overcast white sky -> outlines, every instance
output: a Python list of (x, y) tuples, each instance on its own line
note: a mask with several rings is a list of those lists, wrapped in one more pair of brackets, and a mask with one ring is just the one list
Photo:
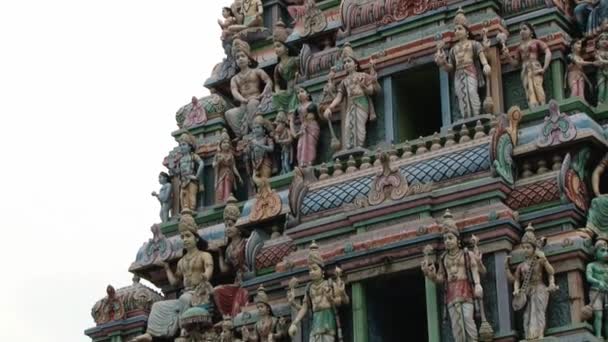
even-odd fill
[(221, 7), (229, 4), (230, 0), (185, 0), (169, 1), (147, 0), (14, 0), (0, 2), (0, 178), (0, 273), (0, 341), (55, 342), (88, 341), (82, 331), (94, 325), (89, 312), (95, 301), (104, 296), (107, 283), (119, 287), (131, 284), (131, 275), (127, 270), (141, 244), (152, 236), (148, 228), (158, 220), (158, 204), (149, 192), (158, 190), (157, 177), (163, 157), (175, 145), (170, 133), (176, 129), (174, 113), (194, 95), (201, 96), (208, 93), (202, 85), (222, 56), (217, 20), (221, 15)]

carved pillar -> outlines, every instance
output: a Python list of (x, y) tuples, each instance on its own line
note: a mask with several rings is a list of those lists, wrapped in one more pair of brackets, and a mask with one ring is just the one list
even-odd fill
[(491, 67), (490, 81), (491, 87), (491, 94), (493, 101), (493, 114), (501, 113), (505, 112), (504, 106), (503, 95), (502, 70), (502, 66), (500, 61), (499, 52), (497, 47), (491, 47), (488, 51), (486, 56), (488, 60)]
[(562, 62), (558, 59), (551, 61), (550, 67), (551, 75), (552, 83), (551, 81), (552, 89), (550, 90), (552, 96), (547, 96), (547, 103), (550, 98), (556, 99), (555, 100), (559, 101), (564, 99), (564, 71)]
[(507, 251), (499, 251), (494, 253), (495, 275), (497, 297), (496, 302), (498, 310), (498, 328), (497, 335), (501, 336), (510, 335), (513, 331), (513, 321), (511, 311), (510, 290), (505, 268), (504, 267), (505, 261), (507, 257)]
[(452, 124), (452, 117), (450, 101), (450, 86), (449, 75), (445, 70), (440, 70), (439, 74), (440, 80), (440, 96), (441, 100), (442, 122), (442, 126), (446, 128)]
[(352, 291), (352, 304), (353, 326), (353, 342), (368, 342), (368, 327), (367, 306), (365, 288), (361, 282), (356, 282), (358, 283), (353, 283), (351, 287)]
[(584, 285), (583, 278), (581, 272), (577, 270), (573, 270), (568, 273), (568, 285), (570, 305), (570, 313), (572, 324), (581, 322), (581, 311), (584, 305)]
[[(395, 139), (395, 129), (394, 125), (395, 121), (395, 115), (399, 115), (394, 111), (393, 94), (393, 80), (392, 76), (387, 76), (382, 79), (382, 87), (383, 93), (384, 107), (385, 141), (388, 143), (393, 143)], [(392, 115), (387, 115), (390, 113)]]
[(427, 314), (427, 320), (428, 342), (440, 342), (440, 322), (438, 305), (437, 298), (437, 288), (435, 283), (425, 277), (426, 310)]

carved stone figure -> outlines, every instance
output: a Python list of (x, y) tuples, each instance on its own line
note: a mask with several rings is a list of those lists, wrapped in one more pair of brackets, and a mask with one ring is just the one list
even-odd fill
[(274, 191), (272, 189), (268, 178), (262, 177), (253, 177), (257, 188), (257, 192), (254, 203), (249, 216), (249, 222), (255, 222), (264, 221), (275, 217), (281, 213), (282, 205), (280, 196)]
[(439, 284), (444, 284), (444, 288), (447, 310), (450, 318), (452, 335), (455, 342), (475, 342), (479, 340), (474, 316), (475, 310), (475, 301), (483, 297), (483, 289), (480, 282), (480, 268), (481, 260), (480, 256), (460, 246), (460, 233), (450, 212), (446, 210), (443, 219), (443, 239), (446, 250), (440, 257), (438, 263), (438, 270), (428, 256), (433, 247), (427, 246), (425, 254), (427, 254), (421, 265), (424, 275), (432, 281)]
[(594, 170), (592, 176), (592, 188), (596, 197), (591, 201), (591, 206), (588, 213), (587, 228), (592, 234), (597, 236), (602, 239), (608, 239), (608, 194), (602, 194), (600, 191), (600, 179), (605, 172), (608, 165), (608, 154), (606, 154)]
[(230, 40), (232, 32), (228, 29), (232, 26), (238, 24), (237, 19), (233, 11), (230, 7), (222, 7), (222, 14), (223, 20), (218, 19), (218, 24), (222, 29), (222, 33), (221, 37), (222, 41), (226, 41)]
[(285, 174), (290, 172), (292, 168), (293, 158), (293, 148), (292, 144), (293, 140), (292, 134), (287, 125), (287, 118), (284, 112), (280, 111), (275, 119), (275, 128), (273, 134), (274, 139), (276, 143), (280, 145), (281, 151), (281, 169), (280, 174)]
[(121, 298), (117, 297), (114, 287), (109, 284), (106, 289), (107, 296), (96, 304), (92, 311), (92, 315), (94, 318), (97, 325), (98, 325), (121, 319), (126, 318), (126, 313), (124, 304)]
[(221, 323), (220, 321), (221, 331), (219, 338), (219, 342), (241, 342), (242, 340), (237, 338), (235, 335), (234, 327), (232, 319), (232, 317), (228, 315), (223, 315), (223, 319)]
[(598, 68), (597, 75), (597, 91), (598, 105), (608, 103), (608, 32), (602, 32), (598, 37), (596, 41), (595, 64)]
[(258, 311), (258, 319), (254, 327), (253, 331), (250, 331), (246, 326), (241, 329), (244, 342), (276, 342), (282, 340), (287, 334), (287, 329), (286, 322), (284, 318), (279, 319), (273, 316), (272, 308), (267, 295), (263, 286), (260, 286), (257, 291), (257, 295), (255, 299), (256, 307)]
[(263, 5), (261, 0), (241, 0), (239, 12), (241, 14), (236, 18), (242, 17), (242, 25), (234, 25), (229, 28), (232, 32), (237, 32), (247, 28), (259, 27), (263, 26)]
[(209, 281), (213, 274), (213, 258), (207, 251), (207, 242), (198, 235), (198, 228), (192, 215), (182, 213), (178, 227), (184, 247), (184, 254), (178, 262), (175, 274), (166, 262), (159, 261), (158, 265), (164, 267), (168, 279), (171, 285), (176, 286), (183, 284), (184, 290), (179, 298), (174, 300), (167, 300), (154, 303), (150, 314), (146, 333), (130, 340), (134, 342), (151, 342), (153, 338), (172, 338), (177, 336), (179, 328), (179, 316), (191, 307), (208, 305), (213, 289)]
[(306, 287), (304, 298), (301, 304), (295, 302), (293, 291), (288, 291), (288, 300), (298, 311), (297, 315), (290, 326), (288, 331), (291, 338), (297, 333), (298, 325), (310, 310), (312, 313), (312, 324), (310, 328), (309, 342), (333, 342), (338, 340), (338, 336), (342, 336), (340, 329), (339, 318), (337, 314), (337, 307), (348, 304), (349, 298), (345, 290), (345, 284), (341, 278), (341, 271), (338, 267), (336, 270), (336, 280), (325, 279), (324, 273), (325, 265), (317, 244), (313, 241), (309, 249), (308, 261), (309, 273), (311, 281)]
[(272, 174), (272, 159), (271, 154), (274, 150), (274, 143), (271, 137), (267, 134), (272, 131), (272, 125), (259, 114), (254, 120), (252, 127), (252, 133), (247, 137), (246, 151), (246, 155), (248, 171), (254, 181), (256, 177), (266, 178), (270, 178)]
[[(534, 229), (531, 224), (527, 227), (521, 242), (521, 246), (525, 256), (524, 261), (518, 265), (513, 277), (514, 281), (514, 288), (512, 305), (515, 310), (519, 310), (524, 309), (523, 320), (524, 334), (526, 340), (535, 340), (544, 338), (544, 332), (546, 325), (546, 311), (549, 300), (549, 293), (555, 291), (559, 288), (555, 285), (554, 270), (541, 250), (545, 240), (539, 239), (535, 236)], [(548, 287), (544, 282), (545, 274), (548, 279)], [(507, 271), (510, 275), (510, 271), (507, 265)]]
[(179, 138), (179, 147), (180, 151), (179, 166), (180, 192), (180, 201), (181, 211), (188, 210), (195, 212), (197, 208), (197, 192), (205, 190), (201, 187), (199, 187), (199, 181), (202, 176), (204, 165), (203, 161), (195, 152), (196, 141), (193, 135), (184, 132)]
[(575, 0), (574, 16), (580, 30), (584, 35), (589, 36), (594, 35), (602, 30), (605, 21), (608, 17), (608, 1), (604, 0)]
[(355, 57), (354, 52), (350, 44), (346, 43), (342, 51), (342, 59), (347, 75), (338, 86), (336, 92), (336, 96), (328, 107), (324, 113), (324, 117), (329, 121), (333, 110), (345, 100), (346, 102), (344, 116), (342, 138), (344, 148), (348, 150), (359, 147), (364, 147), (367, 130), (366, 125), (367, 121), (373, 121), (376, 117), (374, 106), (371, 96), (375, 94), (381, 90), (372, 61), (369, 74), (358, 71), (359, 63)]
[[(248, 133), (261, 102), (264, 96), (271, 96), (272, 82), (269, 76), (262, 70), (257, 68), (257, 63), (251, 56), (249, 44), (239, 39), (235, 39), (233, 43), (232, 52), (239, 70), (237, 74), (231, 78), (231, 92), (235, 100), (240, 103), (240, 106), (226, 111), (225, 118), (231, 129), (238, 137), (242, 137)], [(259, 86), (263, 83), (265, 85), (263, 89)]]
[(171, 179), (169, 175), (162, 171), (159, 175), (159, 182), (161, 185), (159, 192), (152, 192), (151, 195), (159, 200), (161, 205), (160, 214), (161, 222), (163, 223), (168, 222), (169, 218), (169, 214), (171, 209), (173, 205), (172, 200), (172, 188)]
[(291, 134), (298, 139), (297, 146), (297, 152), (296, 154), (299, 168), (313, 165), (316, 159), (317, 153), (317, 149), (320, 133), (320, 128), (317, 120), (318, 114), (318, 108), (312, 101), (310, 94), (303, 88), (297, 88), (296, 90), (299, 103), (297, 110), (297, 120), (300, 122), (299, 129), (296, 124), (296, 117), (292, 115), (289, 118)]
[(570, 90), (570, 97), (580, 97), (581, 99), (585, 99), (585, 90), (586, 84), (591, 84), (584, 72), (584, 67), (595, 64), (592, 62), (585, 61), (582, 56), (584, 49), (584, 40), (580, 39), (576, 39), (571, 44), (571, 52), (568, 56), (569, 62), (567, 72), (567, 83)]
[(221, 135), (221, 139), (219, 143), (219, 150), (214, 157), (213, 164), (215, 171), (215, 185), (216, 203), (224, 203), (230, 196), (234, 189), (235, 191), (237, 185), (236, 180), (243, 184), (243, 181), (237, 168), (231, 141), (227, 131), (224, 129)]
[(586, 268), (586, 280), (590, 286), (589, 295), (590, 303), (583, 308), (583, 314), (589, 318), (593, 317), (593, 325), (595, 334), (600, 340), (604, 340), (603, 336), (608, 336), (608, 320), (604, 319), (607, 308), (608, 300), (608, 242), (602, 239), (598, 239), (595, 244), (595, 261), (589, 263)]
[(292, 114), (295, 110), (297, 105), (295, 86), (299, 68), (298, 52), (289, 47), (286, 43), (289, 33), (283, 22), (279, 21), (275, 26), (274, 37), (274, 49), (277, 56), (278, 62), (274, 70), (274, 90), (272, 98), (274, 109), (280, 112), (282, 111), (288, 114)]
[(243, 276), (248, 270), (245, 260), (245, 248), (247, 240), (243, 236), (243, 232), (235, 226), (241, 212), (236, 204), (236, 199), (231, 196), (228, 200), (224, 213), (225, 233), (227, 240), (227, 245), (224, 249), (219, 247), (219, 268), (222, 273), (234, 272), (235, 276), (233, 284), (220, 285), (215, 288), (213, 294), (217, 308), (224, 315), (236, 316), (240, 312), (242, 307), (246, 305), (248, 301), (248, 294), (247, 290), (241, 287)]
[[(525, 22), (520, 25), (520, 30), (521, 42), (518, 47), (515, 58), (510, 55), (507, 48), (503, 48), (502, 54), (512, 65), (516, 67), (521, 63), (521, 78), (526, 95), (529, 107), (532, 108), (542, 105), (546, 103), (546, 95), (543, 87), (544, 75), (550, 65), (552, 53), (547, 44), (537, 38), (535, 31), (531, 24)], [(544, 65), (540, 64), (539, 59), (541, 54), (544, 54)]]
[(205, 108), (204, 110), (203, 105), (194, 95), (191, 101), (191, 105), (189, 110), (186, 114), (183, 124), (184, 127), (192, 127), (197, 125), (207, 123), (207, 118)]
[(484, 75), (489, 75), (491, 71), (490, 66), (487, 61), (482, 44), (470, 38), (471, 33), (468, 22), (463, 10), (461, 8), (454, 19), (455, 26), (454, 31), (456, 42), (449, 52), (449, 58), (445, 54), (440, 45), (435, 56), (435, 61), (440, 67), (448, 72), (454, 72), (454, 89), (458, 102), (460, 112), (463, 118), (469, 118), (480, 114), (481, 104), (478, 89), (485, 85), (484, 79)]

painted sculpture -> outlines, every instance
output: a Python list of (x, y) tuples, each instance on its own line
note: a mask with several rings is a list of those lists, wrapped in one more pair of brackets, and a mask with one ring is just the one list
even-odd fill
[(482, 44), (474, 40), (470, 39), (471, 33), (468, 22), (463, 10), (461, 8), (454, 19), (455, 26), (454, 31), (456, 42), (454, 46), (450, 49), (448, 58), (440, 45), (435, 56), (435, 62), (445, 71), (454, 73), (454, 89), (462, 118), (469, 118), (480, 114), (481, 106), (481, 100), (478, 92), (480, 87), (485, 86), (484, 76), (490, 75), (491, 69), (486, 58)]
[(320, 253), (318, 245), (313, 241), (309, 249), (308, 261), (310, 282), (306, 287), (304, 298), (301, 304), (296, 303), (293, 290), (288, 291), (288, 300), (298, 311), (297, 315), (290, 326), (288, 331), (291, 338), (297, 333), (298, 325), (310, 310), (312, 313), (312, 324), (310, 328), (309, 342), (333, 342), (341, 339), (342, 334), (337, 311), (337, 307), (348, 304), (349, 298), (345, 290), (345, 284), (341, 278), (341, 270), (336, 267), (336, 280), (325, 279), (324, 273), (325, 267), (324, 261)]
[(213, 289), (209, 281), (213, 274), (213, 258), (207, 251), (207, 242), (198, 235), (198, 228), (192, 216), (188, 214), (182, 214), (178, 227), (184, 248), (184, 254), (177, 263), (177, 269), (175, 274), (166, 262), (159, 260), (158, 265), (164, 267), (168, 280), (172, 286), (183, 285), (184, 289), (180, 297), (174, 300), (167, 300), (154, 303), (148, 321), (146, 333), (131, 340), (133, 342), (150, 342), (155, 338), (171, 338), (177, 336), (179, 331), (180, 315), (191, 307), (206, 306), (210, 303), (210, 299)]
[(597, 73), (597, 97), (598, 105), (608, 103), (608, 32), (602, 32), (598, 37), (596, 41), (595, 64), (598, 68)]
[(202, 177), (204, 165), (203, 161), (195, 152), (196, 141), (193, 135), (184, 132), (179, 138), (179, 147), (180, 151), (179, 166), (180, 192), (180, 201), (181, 211), (188, 210), (192, 212), (195, 212), (197, 208), (197, 198), (198, 192), (205, 190), (201, 187), (199, 187), (199, 181)]
[[(537, 107), (546, 103), (546, 95), (543, 87), (544, 75), (550, 65), (552, 53), (547, 44), (537, 38), (535, 31), (531, 24), (525, 22), (520, 25), (520, 32), (521, 42), (517, 48), (516, 57), (512, 57), (506, 47), (503, 48), (502, 54), (512, 65), (516, 67), (521, 63), (521, 71), (520, 75), (527, 99), (528, 104), (530, 108)], [(541, 54), (544, 54), (544, 63), (542, 66), (539, 60)]]
[(248, 28), (263, 27), (263, 5), (261, 0), (241, 0), (235, 3), (230, 7), (233, 9), (233, 13), (236, 10), (235, 16), (237, 20), (237, 24), (232, 25), (227, 28), (232, 33), (237, 33)]
[[(289, 118), (291, 134), (298, 139), (297, 144), (296, 153), (297, 163), (299, 167), (304, 167), (313, 165), (316, 159), (317, 153), (317, 149), (320, 133), (320, 127), (317, 120), (318, 114), (318, 107), (312, 102), (312, 98), (305, 88), (296, 88), (297, 96), (299, 104), (296, 111), (297, 117), (293, 115)], [(296, 118), (299, 123), (299, 128), (296, 122)]]
[(230, 31), (230, 27), (236, 25), (238, 22), (235, 14), (230, 7), (222, 7), (222, 14), (223, 20), (218, 19), (218, 23), (222, 30), (221, 41), (229, 41), (231, 37), (232, 32)]
[(589, 293), (589, 304), (583, 308), (583, 319), (588, 319), (593, 317), (593, 326), (596, 337), (603, 341), (605, 336), (608, 336), (608, 320), (604, 319), (607, 310), (608, 298), (608, 242), (602, 239), (598, 239), (595, 244), (595, 261), (589, 263), (586, 268), (586, 280), (590, 286)]
[[(272, 88), (272, 81), (268, 75), (261, 69), (257, 69), (257, 63), (252, 57), (249, 44), (239, 39), (235, 39), (233, 42), (232, 52), (238, 67), (238, 73), (231, 78), (230, 86), (232, 95), (235, 101), (239, 102), (241, 106), (225, 111), (225, 118), (228, 124), (237, 137), (242, 137), (248, 133), (256, 114), (258, 114), (258, 108), (264, 96), (270, 95)], [(261, 89), (261, 84), (266, 85)]]
[[(546, 312), (549, 301), (549, 294), (559, 289), (555, 284), (554, 270), (542, 251), (545, 239), (537, 239), (534, 229), (530, 223), (526, 229), (521, 241), (521, 247), (524, 253), (525, 260), (517, 266), (515, 273), (512, 276), (507, 265), (507, 273), (514, 281), (513, 288), (514, 286), (512, 305), (515, 311), (523, 310), (523, 324), (525, 340), (534, 340), (543, 339), (546, 325)], [(545, 276), (548, 280), (548, 287), (544, 282)]]
[(590, 86), (590, 81), (585, 74), (584, 69), (585, 66), (589, 66), (594, 64), (593, 62), (585, 61), (582, 55), (585, 47), (584, 44), (584, 40), (580, 39), (576, 39), (571, 44), (571, 52), (568, 56), (567, 82), (570, 93), (570, 97), (578, 97), (585, 100), (585, 88), (588, 83)]
[(260, 286), (257, 291), (257, 295), (255, 299), (256, 307), (258, 311), (258, 319), (255, 324), (252, 331), (246, 327), (242, 327), (243, 342), (277, 342), (283, 340), (283, 338), (287, 336), (287, 329), (285, 319), (274, 317), (270, 303), (264, 287)]
[[(483, 289), (480, 282), (480, 257), (466, 248), (460, 247), (460, 233), (450, 211), (446, 210), (443, 219), (443, 240), (446, 250), (440, 257), (437, 270), (433, 261), (428, 257), (433, 249), (430, 245), (425, 248), (425, 257), (421, 265), (421, 269), (426, 277), (437, 284), (444, 284), (445, 302), (450, 320), (452, 336), (455, 342), (465, 342), (478, 341), (478, 334), (474, 316), (476, 306), (483, 297)], [(483, 306), (479, 309), (483, 312)]]
[(269, 135), (272, 130), (272, 125), (260, 115), (257, 115), (253, 121), (251, 133), (246, 140), (245, 156), (247, 160), (247, 171), (254, 181), (256, 177), (265, 178), (270, 178), (272, 174), (272, 153), (274, 150), (274, 141)]
[(215, 156), (214, 155), (213, 165), (215, 172), (215, 185), (216, 203), (225, 203), (236, 188), (238, 179), (239, 183), (244, 183), (236, 166), (236, 162), (230, 138), (227, 131), (224, 129), (221, 135), (221, 139), (219, 143), (219, 149)]
[(166, 172), (161, 172), (159, 175), (159, 183), (162, 185), (158, 193), (154, 191), (151, 194), (152, 196), (157, 198), (161, 205), (160, 214), (161, 222), (165, 223), (169, 221), (169, 215), (173, 204), (172, 197), (172, 190), (171, 177)]
[(608, 194), (602, 194), (600, 191), (600, 179), (605, 172), (608, 165), (608, 152), (597, 165), (592, 174), (592, 188), (596, 197), (591, 201), (591, 205), (588, 212), (588, 216), (586, 228), (594, 235), (602, 239), (608, 239)]
[(276, 111), (291, 114), (295, 111), (297, 104), (297, 100), (295, 90), (295, 85), (297, 78), (299, 67), (298, 52), (289, 47), (286, 43), (289, 33), (283, 22), (279, 21), (275, 26), (274, 35), (274, 51), (277, 56), (278, 62), (274, 69), (274, 91), (272, 97), (273, 106)]
[(280, 174), (285, 174), (290, 172), (292, 168), (293, 158), (293, 137), (290, 130), (288, 126), (288, 121), (286, 116), (284, 112), (280, 111), (277, 115), (275, 119), (275, 126), (273, 134), (274, 140), (280, 147), (281, 167)]
[(241, 310), (241, 307), (247, 304), (248, 300), (248, 294), (247, 290), (241, 287), (243, 276), (248, 270), (245, 260), (245, 248), (247, 240), (243, 236), (243, 232), (235, 225), (240, 215), (240, 211), (236, 203), (236, 199), (231, 196), (224, 210), (225, 233), (227, 241), (225, 249), (219, 247), (219, 268), (222, 273), (233, 272), (235, 276), (233, 284), (220, 285), (215, 288), (213, 294), (217, 308), (224, 315), (236, 316)]
[(221, 332), (219, 338), (219, 342), (240, 342), (244, 340), (242, 340), (236, 337), (235, 330), (233, 322), (232, 317), (228, 315), (224, 315), (222, 320), (219, 324), (221, 328)]
[(605, 22), (608, 17), (608, 1), (604, 0), (575, 0), (574, 16), (580, 32), (587, 36), (595, 35), (597, 33), (601, 31)]
[(370, 61), (370, 70), (369, 74), (365, 73), (359, 71), (359, 63), (356, 58), (353, 50), (348, 42), (343, 48), (341, 56), (347, 75), (337, 87), (336, 96), (328, 107), (324, 112), (324, 117), (329, 121), (334, 109), (345, 101), (345, 111), (343, 114), (343, 130), (342, 134), (343, 142), (343, 147), (348, 150), (365, 146), (365, 140), (367, 133), (366, 122), (376, 120), (376, 114), (371, 96), (377, 93), (381, 90), (374, 67), (374, 63)]

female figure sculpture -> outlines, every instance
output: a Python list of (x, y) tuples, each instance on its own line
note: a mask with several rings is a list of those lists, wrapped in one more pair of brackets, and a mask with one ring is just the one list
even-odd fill
[(570, 91), (570, 96), (572, 97), (576, 96), (585, 99), (585, 87), (586, 83), (590, 83), (584, 72), (584, 67), (595, 64), (592, 62), (585, 61), (582, 56), (584, 49), (584, 40), (580, 39), (576, 39), (571, 44), (571, 52), (568, 56), (569, 62), (567, 72), (567, 81)]
[(287, 126), (287, 119), (284, 112), (280, 111), (275, 119), (275, 128), (273, 134), (274, 139), (281, 149), (281, 169), (280, 174), (285, 174), (291, 171), (291, 167), (293, 159), (293, 148), (292, 144), (293, 140), (292, 134)]
[(294, 116), (290, 116), (290, 128), (294, 137), (298, 138), (296, 154), (299, 168), (313, 165), (317, 154), (317, 148), (320, 132), (320, 128), (317, 121), (318, 111), (317, 105), (313, 103), (310, 94), (303, 88), (297, 88), (297, 96), (299, 103), (297, 110), (300, 126), (298, 130), (296, 127)]
[(289, 48), (285, 42), (288, 37), (288, 33), (284, 23), (280, 21), (276, 24), (274, 38), (274, 49), (278, 59), (278, 62), (274, 70), (274, 90), (272, 98), (274, 109), (280, 112), (284, 112), (290, 115), (295, 111), (297, 104), (296, 95), (294, 89), (299, 68), (297, 52)]
[(283, 339), (287, 335), (286, 332), (285, 320), (274, 317), (271, 306), (270, 306), (268, 297), (263, 286), (260, 286), (257, 291), (257, 295), (255, 299), (256, 307), (258, 311), (258, 319), (252, 332), (247, 327), (243, 327), (242, 331), (243, 341), (246, 342), (277, 342)]
[(381, 90), (373, 64), (371, 62), (371, 69), (369, 74), (358, 71), (359, 65), (352, 48), (347, 42), (342, 51), (342, 58), (347, 75), (338, 86), (336, 96), (328, 107), (324, 113), (324, 117), (329, 121), (333, 110), (346, 99), (343, 128), (343, 146), (347, 149), (351, 149), (359, 147), (364, 147), (367, 130), (366, 125), (368, 120), (373, 121), (376, 117), (375, 111), (371, 97)]
[[(544, 254), (540, 249), (541, 241), (538, 241), (534, 233), (534, 229), (530, 223), (527, 228), (521, 241), (521, 245), (525, 255), (525, 259), (517, 268), (514, 276), (513, 309), (520, 310), (525, 308), (523, 321), (525, 336), (526, 340), (535, 340), (544, 338), (544, 332), (546, 324), (546, 311), (549, 299), (549, 293), (557, 290), (559, 288), (555, 285), (554, 270), (547, 260)], [(545, 285), (543, 280), (545, 273), (548, 279), (549, 287)]]
[[(526, 93), (528, 105), (532, 108), (545, 104), (546, 100), (545, 92), (543, 87), (544, 75), (550, 65), (552, 53), (547, 44), (537, 38), (534, 28), (529, 23), (525, 22), (520, 25), (520, 30), (521, 42), (517, 49), (516, 57), (514, 58), (510, 55), (507, 47), (503, 48), (502, 54), (512, 65), (516, 67), (521, 63), (521, 77), (524, 89)], [(540, 65), (539, 58), (541, 53), (544, 53), (544, 65)]]
[(213, 166), (215, 170), (215, 183), (216, 203), (224, 203), (229, 197), (232, 191), (236, 189), (236, 178), (241, 184), (243, 181), (237, 168), (230, 138), (227, 131), (224, 128), (219, 145), (219, 150), (214, 157)]

